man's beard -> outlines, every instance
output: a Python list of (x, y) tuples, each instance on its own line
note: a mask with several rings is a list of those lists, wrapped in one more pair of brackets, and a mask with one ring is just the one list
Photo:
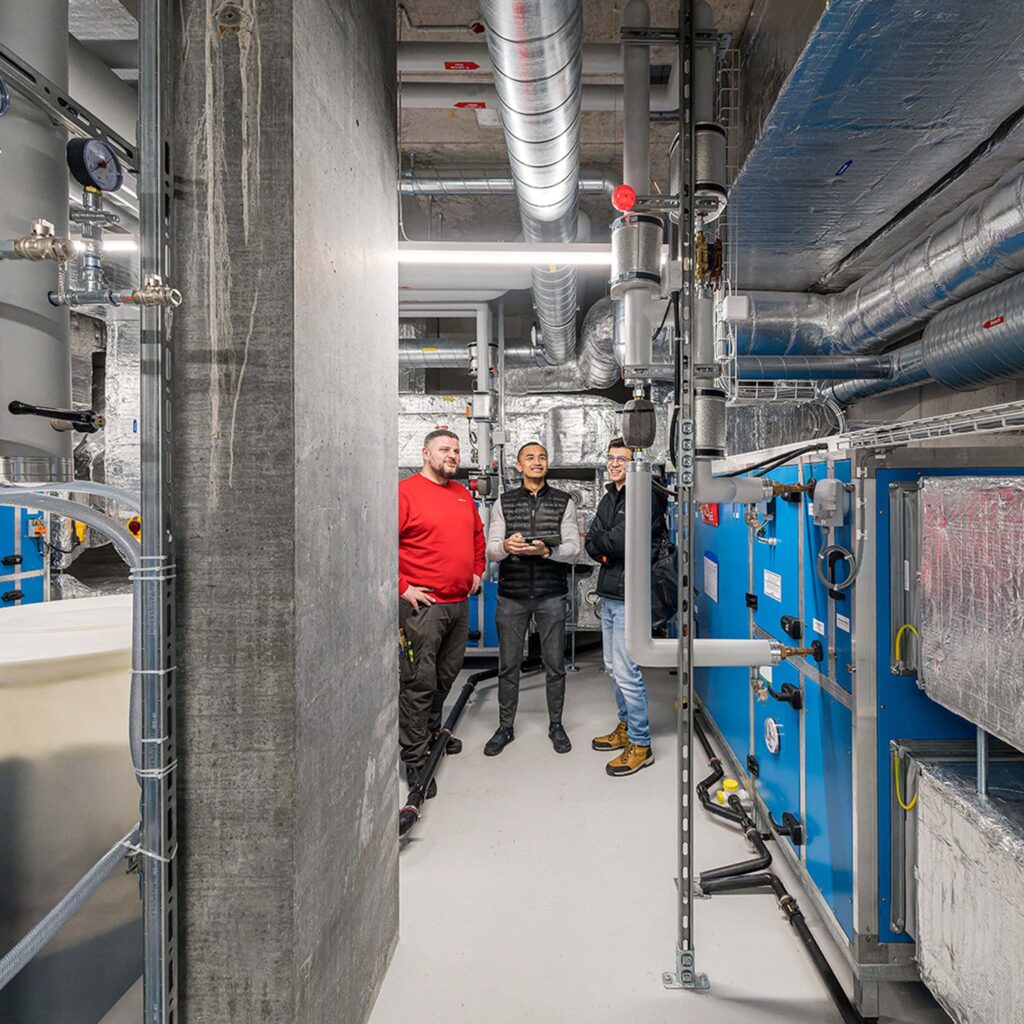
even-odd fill
[(436, 472), (448, 479), (453, 479), (457, 474), (457, 466), (453, 466), (443, 462), (436, 468)]

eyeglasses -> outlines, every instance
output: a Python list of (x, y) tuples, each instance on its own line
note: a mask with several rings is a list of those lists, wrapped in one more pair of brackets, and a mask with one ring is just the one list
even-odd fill
[(608, 465), (615, 464), (623, 465), (632, 461), (630, 457), (618, 456), (608, 456), (606, 461)]

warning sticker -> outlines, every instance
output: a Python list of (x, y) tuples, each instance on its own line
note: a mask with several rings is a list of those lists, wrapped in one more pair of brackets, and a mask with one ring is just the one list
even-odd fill
[(779, 602), (782, 602), (782, 577), (778, 574), (764, 569), (764, 590), (765, 596)]
[(847, 616), (837, 614), (836, 619), (836, 624), (838, 629), (848, 633), (850, 632), (851, 625), (850, 620)]
[(812, 628), (814, 632), (821, 636), (825, 636), (825, 627), (823, 621), (816, 619), (812, 619)]

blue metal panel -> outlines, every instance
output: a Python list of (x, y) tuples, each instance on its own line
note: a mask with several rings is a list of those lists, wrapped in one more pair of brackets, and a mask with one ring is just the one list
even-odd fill
[(32, 536), (32, 524), (37, 520), (45, 518), (42, 513), (28, 514), (28, 510), (7, 506), (0, 506), (0, 559), (20, 555), (20, 564), (4, 566), (0, 560), (0, 578), (9, 577), (0, 584), (0, 595), (21, 592), (23, 596), (19, 600), (0, 601), (0, 609), (25, 604), (41, 602), (46, 599), (44, 574), (47, 554), (44, 544)]
[(812, 879), (848, 937), (853, 938), (853, 857), (852, 718), (850, 710), (810, 680), (805, 682), (806, 814), (806, 867)]
[[(799, 619), (798, 532), (801, 504), (786, 501), (779, 497), (768, 503), (768, 512), (773, 518), (754, 540), (754, 591), (759, 601), (754, 616), (755, 624), (773, 637), (786, 640), (779, 622), (783, 614)], [(771, 472), (771, 479), (783, 483), (796, 483), (798, 479), (797, 467), (786, 467)]]
[[(804, 550), (804, 607), (806, 638), (808, 645), (815, 639), (819, 640), (825, 650), (829, 650), (829, 599), (827, 589), (817, 576), (816, 567), (822, 543), (822, 530), (813, 523), (813, 503), (809, 496), (801, 505), (801, 514)], [(812, 464), (804, 469), (804, 481), (827, 478), (827, 463), (821, 462)], [(826, 659), (819, 665), (822, 672), (828, 675), (830, 662)]]
[[(744, 506), (725, 504), (719, 506), (719, 523), (717, 527), (703, 523), (697, 510), (694, 542), (696, 599), (695, 604), (696, 637), (745, 637), (749, 635), (749, 617), (745, 601), (748, 578), (748, 528), (743, 519)], [(750, 676), (747, 668), (696, 669), (695, 684), (698, 695), (735, 756), (742, 762), (749, 752)], [(708, 592), (707, 573), (717, 571), (717, 601)]]
[[(754, 707), (754, 752), (759, 764), (757, 788), (776, 821), (780, 821), (784, 812), (789, 812), (800, 818), (800, 714), (787, 703), (769, 698), (765, 703), (756, 700)], [(801, 681), (796, 669), (787, 663), (782, 663), (771, 669), (762, 668), (758, 671), (767, 682), (769, 673), (772, 687), (778, 692), (786, 682), (798, 687)], [(779, 746), (775, 753), (770, 752), (766, 738), (766, 722), (770, 719), (775, 721), (779, 736)]]
[[(498, 645), (498, 639), (495, 618), (497, 606), (497, 583), (485, 580), (481, 587), (484, 601), (484, 626), (483, 635), (480, 640), (470, 640), (467, 644), (467, 649), (472, 650), (482, 647), (495, 649)], [(478, 629), (478, 595), (472, 595), (469, 599), (469, 623), (470, 633)]]

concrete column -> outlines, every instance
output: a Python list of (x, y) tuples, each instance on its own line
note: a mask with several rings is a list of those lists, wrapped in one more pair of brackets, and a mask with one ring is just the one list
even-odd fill
[(395, 74), (394, 11), (386, 5), (325, 0), (182, 0), (175, 134), (176, 172), (182, 192), (176, 227), (177, 281), (186, 299), (174, 318), (179, 697), (181, 1010), (182, 1024), (360, 1024), (368, 1015), (397, 937), (397, 341)]

